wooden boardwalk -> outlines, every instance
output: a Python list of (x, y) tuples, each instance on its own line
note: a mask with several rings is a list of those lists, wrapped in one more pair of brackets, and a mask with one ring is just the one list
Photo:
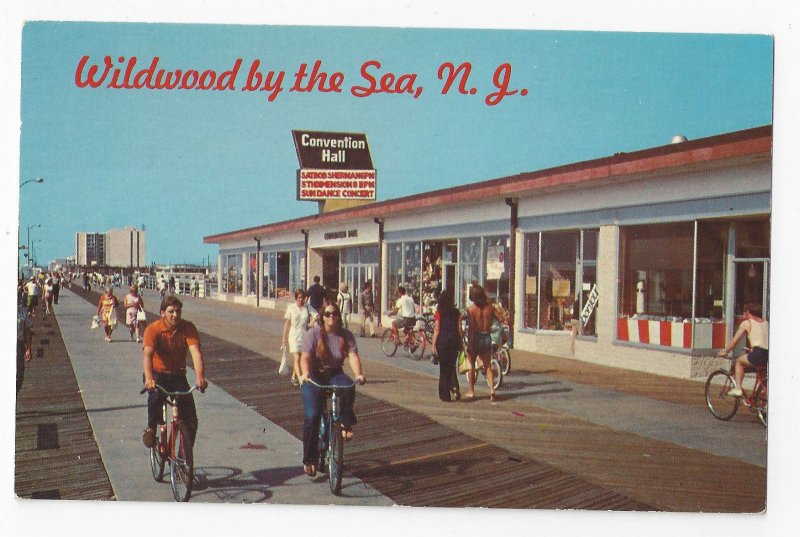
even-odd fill
[[(673, 444), (618, 431), (518, 401), (490, 405), (484, 397), (472, 403), (444, 404), (436, 399), (436, 379), (373, 362), (367, 364), (369, 383), (359, 389), (355, 407), (359, 418), (355, 439), (347, 445), (346, 460), (349, 471), (401, 505), (462, 507), (557, 508), (710, 512), (760, 512), (766, 504), (766, 469)], [(213, 314), (189, 306), (190, 317), (201, 330), (208, 378), (238, 399), (299, 438), (302, 416), (298, 391), (276, 373), (280, 312), (215, 302)], [(702, 405), (702, 387), (700, 383), (631, 372), (514, 351), (514, 370), (606, 387), (688, 405)], [(273, 328), (256, 331), (237, 319), (256, 319)], [(739, 481), (753, 484), (746, 491), (737, 487)]]
[[(347, 470), (401, 505), (452, 507), (557, 508), (586, 509), (651, 510), (655, 508), (547, 465), (517, 455), (455, 430), (420, 414), (361, 393), (356, 398), (356, 412), (359, 418), (355, 439), (346, 445)], [(277, 374), (264, 356), (208, 334), (203, 334), (203, 346), (208, 378), (245, 404), (300, 439), (303, 418), (298, 390)]]
[(34, 322), (33, 359), (28, 364), (23, 386), (17, 399), (15, 442), (15, 494), (22, 498), (45, 499), (114, 499), (113, 492), (92, 431), (66, 349), (55, 319), (38, 312)]

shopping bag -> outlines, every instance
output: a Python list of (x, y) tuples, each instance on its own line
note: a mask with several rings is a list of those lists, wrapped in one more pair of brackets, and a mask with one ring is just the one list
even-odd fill
[(146, 314), (144, 310), (138, 310), (137, 315), (136, 317), (137, 321), (146, 321)]
[(459, 353), (457, 361), (458, 367), (458, 373), (463, 374), (470, 370), (470, 362), (466, 357), (466, 353), (463, 349)]
[(280, 364), (278, 370), (279, 375), (283, 376), (287, 376), (290, 374), (291, 370), (288, 365), (287, 356), (287, 351), (285, 346), (281, 346), (281, 359)]
[(101, 318), (97, 315), (96, 315), (94, 316), (93, 316), (91, 324), (91, 329), (95, 329), (99, 327), (100, 319)]
[(117, 322), (117, 317), (116, 308), (112, 307), (108, 315), (108, 324), (112, 329), (116, 326)]

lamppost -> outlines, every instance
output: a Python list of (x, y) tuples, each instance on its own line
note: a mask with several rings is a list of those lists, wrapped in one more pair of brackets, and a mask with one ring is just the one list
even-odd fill
[(31, 179), (24, 181), (20, 184), (20, 189), (23, 185), (34, 182), (37, 183), (42, 183), (44, 182), (44, 178), (40, 177), (33, 179)]
[(41, 224), (33, 224), (35, 225), (27, 226), (27, 249), (28, 257), (27, 264), (30, 268), (31, 264), (31, 250), (30, 231), (32, 228), (41, 227)]
[[(20, 190), (25, 184), (32, 183), (43, 183), (45, 178), (39, 177), (34, 179), (30, 179), (22, 182), (19, 186)], [(28, 246), (24, 248), (26, 248), (26, 255), (29, 262), (30, 260), (30, 250), (29, 239), (28, 241)], [(19, 250), (24, 249), (21, 245), (18, 249), (18, 268), (20, 267), (19, 260)]]

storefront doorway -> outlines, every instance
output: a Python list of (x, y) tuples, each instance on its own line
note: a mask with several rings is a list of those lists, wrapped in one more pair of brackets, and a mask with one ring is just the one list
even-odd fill
[(339, 250), (334, 250), (332, 251), (325, 251), (323, 254), (322, 264), (323, 268), (322, 273), (322, 285), (331, 293), (335, 296), (336, 291), (338, 291), (339, 283)]

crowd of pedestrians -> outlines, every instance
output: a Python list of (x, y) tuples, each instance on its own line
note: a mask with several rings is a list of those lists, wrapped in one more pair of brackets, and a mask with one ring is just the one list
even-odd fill
[[(339, 286), (338, 292), (328, 293), (315, 275), (314, 282), (307, 290), (297, 289), (285, 312), (281, 347), (291, 358), (291, 382), (299, 387), (304, 414), (303, 433), (303, 472), (312, 477), (317, 471), (319, 420), (326, 393), (314, 384), (349, 387), (366, 382), (356, 339), (350, 328), (350, 317), (356, 304), (361, 315), (360, 337), (375, 337), (375, 299), (370, 281), (353, 296), (346, 281)], [(195, 367), (198, 386), (206, 387), (197, 330), (192, 323), (181, 319), (182, 304), (174, 295), (175, 279), (159, 281), (164, 296), (159, 311), (160, 319), (145, 328), (144, 300), (140, 292), (143, 276), (130, 278), (131, 288), (121, 301), (131, 341), (143, 342), (143, 373), (145, 388), (151, 391), (148, 403), (148, 422), (143, 438), (145, 445), (152, 446), (161, 402), (159, 392), (153, 390), (156, 383), (169, 390), (189, 390), (186, 375), (186, 357), (191, 354)], [(42, 272), (26, 281), (20, 280), (18, 291), (18, 339), (17, 392), (23, 383), (25, 363), (30, 360), (34, 317), (39, 309), (44, 315), (52, 315), (62, 286), (74, 280), (82, 283), (85, 290), (100, 285), (104, 289), (98, 301), (94, 323), (103, 327), (105, 341), (109, 342), (118, 323), (117, 307), (121, 304), (113, 289), (122, 283), (116, 275), (87, 272), (66, 275), (59, 272)], [(443, 402), (461, 399), (456, 363), (464, 345), (461, 314), (455, 304), (453, 291), (448, 289), (441, 293), (436, 310), (433, 343), (434, 357), (440, 368), (439, 397)], [(470, 388), (467, 398), (474, 397), (475, 363), (479, 357), (487, 364), (486, 349), (481, 345), (491, 309), (478, 285), (473, 288), (468, 324), (470, 345), (467, 353), (473, 372), (469, 377)], [(394, 311), (399, 317), (391, 324), (394, 330), (413, 327), (416, 320), (416, 305), (400, 286)], [(357, 419), (353, 410), (355, 390), (342, 391), (341, 414), (344, 440), (351, 440)], [(191, 423), (192, 435), (197, 431), (197, 414), (190, 396), (180, 414)], [(346, 361), (356, 377), (351, 379), (343, 370)], [(197, 280), (189, 288), (191, 294), (197, 297)]]

